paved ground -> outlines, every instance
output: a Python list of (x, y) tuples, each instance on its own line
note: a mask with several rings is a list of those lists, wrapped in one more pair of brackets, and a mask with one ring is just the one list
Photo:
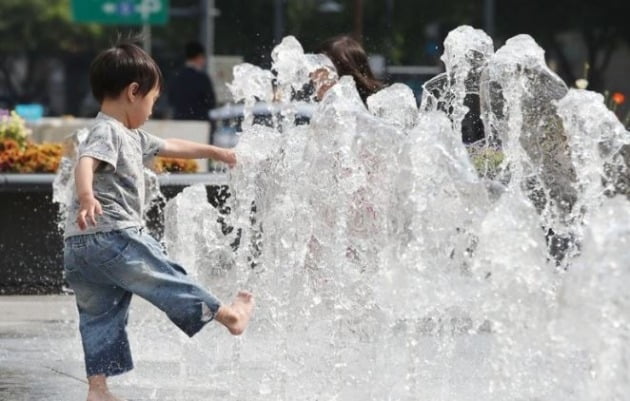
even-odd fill
[[(73, 296), (0, 296), (0, 401), (65, 401), (84, 400), (86, 392), (80, 340), (77, 328), (77, 318)], [(131, 341), (137, 370), (112, 380), (112, 387), (115, 392), (135, 401), (150, 400), (192, 401), (214, 399), (222, 390), (204, 385), (179, 387), (178, 383), (189, 380), (177, 380), (178, 375), (186, 375), (179, 363), (182, 354), (180, 345), (186, 341), (186, 337), (169, 328), (164, 318), (144, 301), (135, 298), (130, 312), (136, 322), (130, 325), (130, 332), (138, 332), (141, 325), (142, 335), (157, 338), (162, 335), (168, 335), (170, 340), (164, 342), (164, 348), (160, 349), (159, 340), (145, 348), (139, 343), (136, 335)], [(148, 320), (153, 324), (145, 325)], [(178, 339), (183, 340), (177, 345)]]
[[(328, 377), (331, 371), (317, 371), (327, 364), (320, 362), (321, 358), (338, 362), (352, 346), (336, 350), (335, 359), (327, 354), (326, 339), (322, 339), (322, 351), (305, 360), (294, 360), (298, 351), (279, 356), (278, 351), (284, 349), (261, 328), (264, 319), (259, 315), (245, 337), (232, 337), (218, 325), (211, 324), (191, 340), (179, 331), (157, 309), (136, 297), (131, 306), (129, 332), (136, 369), (110, 381), (113, 391), (131, 401), (157, 400), (164, 401), (195, 401), (222, 400), (245, 401), (290, 400), (328, 400), (336, 397), (320, 393), (325, 387), (318, 386), (317, 377)], [(84, 401), (86, 393), (81, 346), (78, 330), (74, 296), (0, 296), (0, 401)], [(435, 365), (440, 360), (430, 359), (439, 345), (435, 338), (420, 335), (417, 346), (425, 349), (426, 361), (412, 361), (419, 373), (417, 386), (412, 393), (403, 390), (404, 397), (362, 396), (356, 386), (334, 383), (341, 390), (348, 390), (348, 394), (338, 393), (340, 400), (398, 399), (408, 401), (426, 400), (475, 401), (490, 398), (481, 392), (489, 390), (490, 358), (493, 340), (489, 333), (476, 336), (460, 335), (452, 342), (451, 364)], [(585, 369), (570, 362), (564, 371), (572, 377), (583, 377)], [(554, 374), (542, 365), (529, 373), (541, 380)], [(351, 359), (349, 364), (332, 364), (332, 369), (349, 370), (339, 377), (351, 378), (353, 364)], [(518, 400), (567, 399), (560, 397), (542, 398), (522, 396)], [(361, 367), (357, 378), (370, 373), (369, 367)], [(275, 373), (288, 378), (288, 382), (269, 378)], [(392, 365), (388, 376), (397, 376), (398, 368)], [(309, 350), (316, 349), (318, 345), (311, 344)], [(287, 375), (286, 369), (295, 366)]]
[[(283, 392), (277, 381), (269, 380), (268, 374), (291, 364), (278, 365), (269, 351), (275, 346), (256, 330), (260, 322), (249, 330), (245, 339), (232, 337), (217, 325), (210, 325), (191, 340), (181, 333), (154, 307), (137, 297), (132, 302), (129, 327), (130, 341), (136, 367), (132, 372), (112, 379), (110, 384), (114, 392), (131, 401), (151, 400), (170, 401), (200, 401), (215, 400), (254, 401), (276, 399), (327, 400), (335, 397), (318, 394), (317, 377), (319, 357), (314, 359), (312, 368), (305, 367), (299, 377), (292, 376), (293, 383), (299, 382), (306, 387), (312, 382), (314, 387), (302, 393), (290, 395)], [(0, 296), (0, 401), (84, 401), (86, 392), (80, 339), (77, 328), (77, 316), (73, 296)], [(487, 339), (472, 340), (464, 337), (461, 351), (464, 356), (461, 369), (469, 376), (479, 375), (469, 364), (482, 362), (483, 353), (471, 353), (470, 349), (487, 348)], [(427, 387), (424, 399), (434, 399), (444, 385), (443, 381), (453, 374), (439, 374), (433, 378), (429, 377), (423, 386), (432, 383), (434, 391)], [(347, 394), (339, 399), (366, 400), (370, 397), (351, 395), (359, 391), (355, 386), (349, 386)], [(465, 378), (460, 385), (468, 386), (479, 379), (471, 380)], [(416, 397), (402, 399), (416, 401)], [(459, 396), (458, 400), (471, 400)], [(346, 369), (341, 364), (337, 369)], [(303, 377), (306, 372), (312, 377)]]

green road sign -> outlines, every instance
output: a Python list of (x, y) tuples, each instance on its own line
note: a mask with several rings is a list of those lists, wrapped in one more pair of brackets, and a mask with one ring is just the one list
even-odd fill
[(88, 23), (92, 22), (106, 24), (119, 24), (140, 25), (144, 24), (157, 25), (162, 25), (168, 23), (169, 5), (169, 0), (72, 0), (72, 12), (74, 21)]

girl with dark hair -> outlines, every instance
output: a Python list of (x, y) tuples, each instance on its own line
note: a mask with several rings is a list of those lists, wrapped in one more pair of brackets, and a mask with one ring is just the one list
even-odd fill
[[(342, 35), (327, 39), (318, 47), (318, 52), (324, 54), (330, 58), (336, 69), (339, 77), (346, 75), (352, 76), (355, 82), (358, 91), (364, 103), (370, 95), (374, 94), (384, 86), (383, 83), (376, 79), (369, 65), (367, 55), (360, 43), (351, 37), (346, 35)], [(320, 100), (326, 91), (334, 84), (328, 77), (327, 71), (319, 70), (315, 72), (314, 77), (320, 84), (317, 91), (317, 96)]]

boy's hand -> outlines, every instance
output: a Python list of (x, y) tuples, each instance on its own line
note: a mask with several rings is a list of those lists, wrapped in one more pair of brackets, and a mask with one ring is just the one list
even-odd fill
[(100, 204), (96, 198), (92, 195), (87, 195), (79, 198), (80, 206), (77, 221), (80, 230), (84, 230), (88, 227), (88, 223), (94, 226), (96, 226), (95, 214), (102, 215), (102, 208)]
[(232, 150), (219, 147), (214, 145), (204, 144), (176, 138), (169, 138), (165, 140), (165, 145), (158, 153), (159, 156), (167, 157), (193, 159), (202, 158), (208, 158), (226, 163), (231, 168), (235, 166), (237, 162), (235, 152)]
[(234, 151), (230, 149), (222, 149), (220, 156), (220, 160), (225, 163), (231, 168), (235, 166), (237, 162), (236, 155)]

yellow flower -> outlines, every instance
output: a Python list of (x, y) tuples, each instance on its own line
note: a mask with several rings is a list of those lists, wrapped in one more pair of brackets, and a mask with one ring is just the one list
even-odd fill
[(198, 168), (197, 161), (190, 159), (183, 159), (160, 157), (156, 157), (154, 165), (155, 171), (159, 173), (170, 172), (192, 173), (197, 172)]

